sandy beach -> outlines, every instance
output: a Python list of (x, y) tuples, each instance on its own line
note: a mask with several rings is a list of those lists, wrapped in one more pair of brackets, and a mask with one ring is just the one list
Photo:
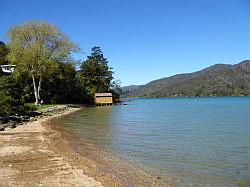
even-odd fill
[(64, 111), (50, 116), (43, 117), (35, 121), (24, 124), (12, 129), (8, 128), (0, 132), (0, 186), (89, 186), (87, 187), (112, 186), (172, 186), (171, 184), (165, 181), (163, 182), (156, 177), (152, 177), (145, 172), (137, 168), (126, 165), (121, 165), (121, 163), (106, 157), (99, 157), (97, 153), (85, 151), (85, 154), (80, 155), (71, 149), (70, 142), (65, 139), (59, 131), (52, 127), (51, 120), (67, 114), (81, 110), (80, 108), (68, 108)]
[[(57, 142), (53, 142), (53, 138), (58, 140), (59, 136), (57, 132), (50, 130), (45, 125), (49, 123), (49, 121), (52, 117), (45, 117), (33, 122), (29, 122), (14, 129), (7, 129), (4, 131), (0, 132), (0, 186), (73, 186), (92, 186), (99, 187), (103, 185), (93, 178), (86, 175), (83, 168), (79, 167), (73, 158), (68, 157), (63, 151), (63, 147), (60, 151), (54, 147)], [(61, 114), (58, 114), (53, 117), (59, 117), (61, 116), (80, 109), (74, 108), (69, 108)]]

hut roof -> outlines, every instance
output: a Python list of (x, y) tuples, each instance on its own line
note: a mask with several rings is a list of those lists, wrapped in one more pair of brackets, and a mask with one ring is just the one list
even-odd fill
[(110, 93), (96, 93), (95, 96), (98, 97), (112, 97), (112, 94)]
[(1, 67), (16, 67), (16, 65), (1, 65)]

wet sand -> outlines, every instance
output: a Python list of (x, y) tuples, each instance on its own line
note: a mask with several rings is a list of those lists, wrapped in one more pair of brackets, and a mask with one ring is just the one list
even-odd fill
[(0, 186), (89, 186), (87, 187), (96, 186), (155, 186), (173, 186), (173, 184), (154, 176), (152, 176), (142, 170), (127, 164), (124, 164), (101, 153), (93, 147), (82, 142), (84, 150), (78, 151), (74, 147), (74, 145), (79, 145), (80, 141), (74, 144), (74, 138), (67, 135), (55, 128), (51, 122), (52, 118), (56, 118), (81, 109), (77, 108), (70, 108), (63, 112), (50, 117), (45, 117), (33, 122), (29, 122), (14, 129), (10, 129), (0, 132)]

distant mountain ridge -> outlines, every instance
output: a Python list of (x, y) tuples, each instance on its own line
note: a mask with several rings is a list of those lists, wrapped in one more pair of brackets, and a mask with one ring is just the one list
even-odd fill
[(241, 95), (250, 95), (250, 60), (246, 60), (234, 65), (226, 64), (217, 64), (196, 72), (190, 73), (179, 74), (172, 76), (152, 81), (144, 85), (139, 86), (136, 88), (126, 92), (123, 96), (128, 97), (165, 97), (188, 96), (218, 96)]
[(127, 95), (128, 94), (139, 87), (139, 85), (131, 85), (129, 86), (125, 86), (121, 88), (122, 90), (122, 95)]

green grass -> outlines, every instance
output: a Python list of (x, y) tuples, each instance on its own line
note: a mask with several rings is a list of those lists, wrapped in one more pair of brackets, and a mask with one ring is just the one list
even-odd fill
[(33, 103), (29, 103), (25, 104), (36, 110), (37, 111), (43, 110), (49, 108), (53, 107), (62, 106), (62, 104), (48, 104), (36, 105)]
[(59, 106), (63, 106), (59, 104), (44, 104), (42, 105), (38, 106), (40, 105), (37, 106), (38, 110), (41, 110), (49, 108)]

